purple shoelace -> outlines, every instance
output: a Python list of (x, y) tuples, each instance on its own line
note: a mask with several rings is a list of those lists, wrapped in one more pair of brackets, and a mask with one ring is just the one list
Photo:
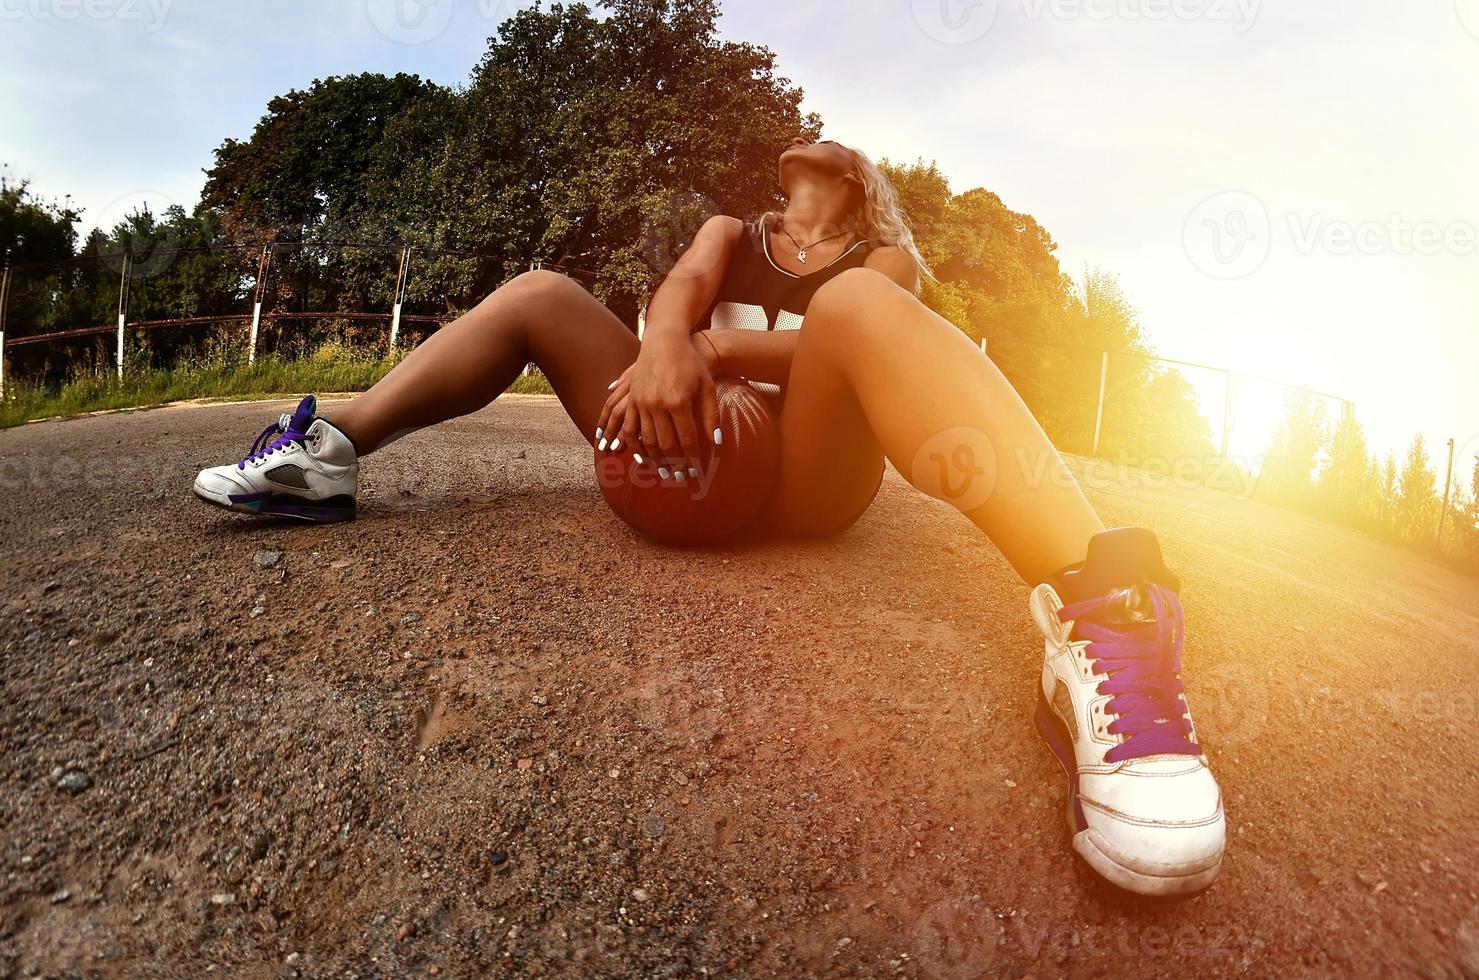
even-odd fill
[(1179, 672), (1184, 639), (1184, 614), (1177, 593), (1160, 585), (1148, 585), (1143, 592), (1150, 604), (1151, 621), (1125, 622), (1114, 619), (1129, 596), (1123, 591), (1065, 606), (1059, 612), (1060, 621), (1076, 620), (1076, 636), (1089, 641), (1086, 653), (1093, 664), (1093, 673), (1105, 676), (1096, 690), (1113, 696), (1105, 708), (1119, 717), (1108, 726), (1109, 733), (1130, 736), (1105, 754), (1106, 763), (1163, 754), (1201, 755), (1201, 746), (1191, 741), (1191, 730)]
[(247, 464), (270, 455), (279, 449), (296, 442), (300, 442), (306, 438), (306, 433), (295, 431), (292, 425), (293, 417), (292, 413), (284, 413), (279, 419), (265, 428), (255, 441), (249, 454), (236, 465), (243, 471)]

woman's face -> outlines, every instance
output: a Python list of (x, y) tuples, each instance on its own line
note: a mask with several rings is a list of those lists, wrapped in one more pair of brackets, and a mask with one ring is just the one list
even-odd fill
[(788, 192), (789, 175), (799, 168), (807, 168), (822, 174), (840, 178), (855, 172), (854, 159), (851, 151), (834, 141), (815, 142), (799, 136), (779, 157), (779, 176), (782, 190)]

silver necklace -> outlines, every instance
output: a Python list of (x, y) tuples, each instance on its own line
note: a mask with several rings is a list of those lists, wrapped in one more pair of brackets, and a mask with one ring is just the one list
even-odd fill
[(807, 250), (819, 244), (850, 234), (847, 230), (815, 241), (807, 245), (803, 245), (787, 230), (782, 222), (779, 229), (790, 239), (797, 249), (797, 261), (804, 266), (807, 260)]

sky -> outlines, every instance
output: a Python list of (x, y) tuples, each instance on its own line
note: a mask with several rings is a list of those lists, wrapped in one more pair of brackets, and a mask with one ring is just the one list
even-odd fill
[[(1441, 467), (1444, 441), (1455, 437), (1463, 461), (1479, 448), (1479, 0), (726, 0), (720, 30), (728, 38), (766, 44), (825, 122), (825, 135), (895, 161), (934, 160), (958, 192), (982, 185), (1050, 230), (1068, 274), (1099, 267), (1117, 275), (1153, 345), (1163, 356), (1224, 366), (1242, 374), (1235, 453), (1259, 453), (1278, 412), (1280, 391), (1252, 379), (1270, 377), (1352, 399), (1375, 449), (1399, 451), (1422, 431)], [(454, 86), (466, 80), (494, 28), (521, 0), (0, 0), (0, 164), (45, 196), (70, 195), (85, 211), (83, 228), (109, 224), (139, 204), (194, 206), (214, 147), (227, 137), (246, 138), (271, 97), (333, 73), (408, 71)], [(1223, 376), (1188, 370), (1218, 423)]]

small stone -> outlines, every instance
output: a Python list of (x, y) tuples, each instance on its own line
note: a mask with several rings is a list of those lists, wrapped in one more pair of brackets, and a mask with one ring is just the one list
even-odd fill
[(412, 625), (421, 621), (422, 617), (420, 613), (414, 612), (407, 612), (402, 618), (402, 623), (406, 625)]
[(63, 774), (57, 781), (57, 787), (72, 795), (76, 795), (90, 788), (92, 781), (88, 773), (81, 770), (71, 770)]
[(534, 694), (531, 699), (533, 704), (543, 707), (548, 705), (549, 702), (548, 697), (542, 694)]
[(70, 891), (64, 889), (57, 892), (51, 896), (51, 904), (55, 905), (64, 903), (70, 899), (71, 895)]
[(532, 758), (519, 758), (516, 763), (518, 769), (523, 770), (528, 770), (532, 768), (534, 761)]
[(428, 966), (428, 974), (432, 976), (438, 976), (441, 971), (440, 967), (434, 963)]
[(643, 825), (643, 831), (649, 838), (656, 839), (662, 837), (666, 829), (664, 822), (659, 819), (654, 819), (647, 820)]
[(60, 587), (60, 583), (54, 579), (45, 583), (43, 587), (43, 593), (51, 593)]
[(287, 955), (284, 962), (288, 965), (295, 965), (301, 957), (301, 954), (297, 952), (292, 952)]
[(519, 459), (527, 459), (527, 452), (523, 449), (519, 449), (514, 453), (514, 458)]
[(507, 853), (502, 850), (495, 849), (490, 854), (491, 863), (495, 866), (500, 866), (506, 862), (508, 858)]
[(644, 889), (639, 887), (632, 890), (631, 894), (633, 899), (640, 903), (646, 903), (650, 898), (649, 893)]
[(264, 606), (255, 606), (250, 612), (250, 618), (257, 618), (265, 614), (266, 610)]
[(685, 786), (689, 784), (689, 779), (683, 771), (679, 770), (674, 770), (672, 778), (679, 786)]
[(835, 945), (837, 949), (842, 949), (848, 946), (852, 943), (852, 939), (849, 937), (841, 937), (836, 941)]
[(415, 935), (416, 929), (414, 923), (406, 923), (399, 927), (397, 931), (397, 940), (402, 941)]
[(211, 904), (218, 906), (227, 906), (235, 903), (236, 899), (235, 895), (231, 893), (215, 893), (210, 898)]
[(265, 569), (269, 569), (278, 565), (283, 557), (281, 551), (265, 551), (257, 553), (254, 560), (258, 568)]

